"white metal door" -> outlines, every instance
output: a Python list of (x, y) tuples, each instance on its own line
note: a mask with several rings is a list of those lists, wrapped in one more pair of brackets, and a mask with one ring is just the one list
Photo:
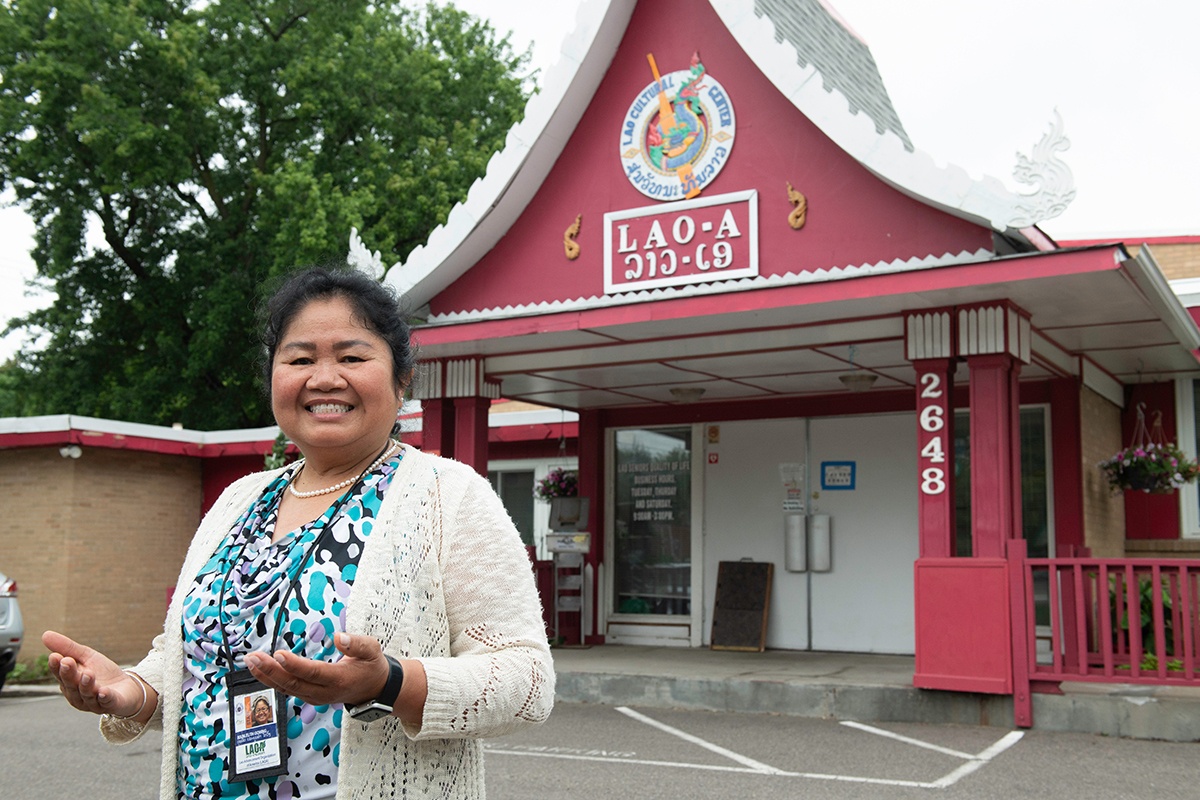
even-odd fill
[[(809, 455), (810, 513), (830, 514), (832, 550), (831, 571), (811, 574), (811, 645), (814, 650), (908, 654), (914, 653), (913, 565), (919, 553), (917, 492), (916, 419), (908, 413), (813, 419), (809, 426)], [(822, 463), (830, 464), (831, 483), (844, 485), (849, 465), (853, 465), (853, 488), (822, 488)]]
[(805, 420), (799, 419), (724, 422), (705, 426), (705, 488), (703, 514), (704, 612), (703, 643), (711, 644), (711, 622), (719, 562), (745, 559), (773, 562), (774, 570), (766, 638), (766, 647), (782, 649), (808, 649), (808, 574), (787, 572), (784, 568), (784, 491), (779, 465), (805, 462)]

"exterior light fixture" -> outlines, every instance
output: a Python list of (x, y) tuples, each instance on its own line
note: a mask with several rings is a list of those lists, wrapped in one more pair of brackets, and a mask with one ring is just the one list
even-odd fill
[[(878, 375), (857, 369), (853, 372), (845, 373), (838, 376), (843, 385), (852, 392), (864, 392), (870, 389), (876, 382)], [(850, 345), (849, 349), (848, 360), (850, 366), (854, 368), (854, 358), (856, 351), (856, 345)]]
[(857, 371), (857, 372), (841, 374), (838, 377), (845, 387), (852, 392), (864, 392), (870, 389), (876, 381), (878, 376), (872, 373)]
[(705, 392), (705, 389), (700, 387), (673, 387), (669, 391), (678, 403), (693, 403), (699, 400)]
[(72, 459), (79, 459), (82, 454), (82, 450), (80, 446), (72, 444), (61, 447), (59, 449), (60, 457)]

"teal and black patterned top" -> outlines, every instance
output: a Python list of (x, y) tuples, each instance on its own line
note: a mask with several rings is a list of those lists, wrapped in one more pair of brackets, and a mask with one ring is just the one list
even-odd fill
[(339, 704), (312, 706), (296, 698), (286, 697), (284, 710), (288, 753), (288, 774), (236, 783), (228, 783), (229, 708), (225, 679), (231, 668), (222, 652), (228, 642), (237, 669), (244, 668), (244, 656), (251, 651), (271, 652), (284, 648), (311, 659), (333, 662), (342, 657), (334, 645), (334, 634), (345, 631), (345, 609), (361, 553), (392, 477), (403, 454), (402, 450), (333, 502), (320, 518), (283, 536), (278, 542), (271, 542), (283, 493), (298, 470), (298, 465), (280, 475), (243, 514), (196, 577), (183, 603), (184, 676), (182, 713), (178, 731), (178, 798), (219, 798), (331, 798), (335, 795), (343, 707)]

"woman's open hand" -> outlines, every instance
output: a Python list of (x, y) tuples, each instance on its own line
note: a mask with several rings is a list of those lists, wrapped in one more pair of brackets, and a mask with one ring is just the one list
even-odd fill
[(389, 674), (389, 667), (378, 640), (369, 636), (338, 633), (335, 638), (335, 645), (344, 657), (332, 663), (308, 659), (285, 650), (279, 650), (272, 654), (255, 652), (247, 655), (244, 661), (254, 677), (271, 687), (315, 705), (335, 703), (354, 705), (372, 701), (382, 691)]
[(147, 706), (153, 709), (139, 680), (123, 670), (108, 657), (57, 632), (47, 630), (42, 637), (43, 644), (51, 651), (48, 660), (49, 670), (59, 683), (62, 694), (73, 708), (98, 714), (108, 713), (120, 717), (132, 717)]

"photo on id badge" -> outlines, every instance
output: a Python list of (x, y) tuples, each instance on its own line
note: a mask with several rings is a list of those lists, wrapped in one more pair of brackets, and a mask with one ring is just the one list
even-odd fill
[(282, 765), (279, 730), (276, 721), (276, 704), (273, 691), (244, 693), (236, 698), (240, 712), (234, 715), (235, 735), (234, 772), (237, 777), (256, 777), (276, 773)]

